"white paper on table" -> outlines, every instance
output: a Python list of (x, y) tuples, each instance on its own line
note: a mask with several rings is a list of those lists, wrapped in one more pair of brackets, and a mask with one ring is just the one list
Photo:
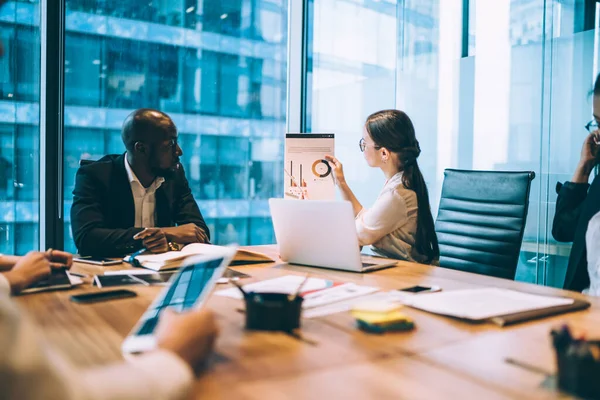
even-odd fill
[[(333, 287), (334, 282), (330, 280), (315, 278), (309, 278), (303, 286), (301, 292), (307, 294), (302, 297), (304, 297), (303, 308), (311, 308), (333, 303), (369, 294), (377, 291), (379, 289), (375, 287), (360, 286), (353, 283), (347, 283)], [(243, 286), (245, 292), (270, 292), (291, 294), (295, 293), (304, 280), (303, 276), (290, 275), (273, 279), (248, 284)], [(216, 295), (238, 299), (242, 299), (242, 295), (238, 288), (229, 288), (215, 292)], [(313, 293), (307, 293), (307, 292), (316, 291)]]
[(311, 293), (304, 296), (303, 309), (313, 308), (338, 302), (352, 298), (356, 298), (362, 296), (373, 293), (379, 290), (377, 287), (360, 286), (350, 282), (345, 284)]
[(72, 275), (67, 271), (67, 275), (69, 279), (71, 285), (74, 286), (80, 285), (84, 283), (84, 281), (79, 277)]
[(574, 300), (568, 298), (543, 296), (525, 293), (512, 290), (497, 288), (483, 288), (477, 289), (460, 290), (418, 295), (407, 299), (406, 304), (412, 307), (433, 313), (473, 320), (481, 320), (511, 314), (563, 305), (572, 304)]
[(147, 269), (124, 269), (120, 270), (108, 270), (104, 271), (104, 275), (157, 275), (160, 273), (158, 272)]
[[(304, 280), (305, 276), (291, 275), (285, 276), (244, 285), (243, 287), (246, 292), (271, 292), (292, 294), (296, 292)], [(330, 280), (315, 278), (308, 278), (301, 290), (303, 293), (311, 291), (324, 289), (332, 286), (334, 282)], [(216, 295), (238, 299), (242, 299), (242, 295), (238, 288), (229, 288), (215, 292)]]
[(357, 304), (364, 302), (383, 302), (400, 305), (403, 303), (400, 298), (391, 292), (379, 292), (344, 300), (336, 303), (313, 308), (303, 311), (302, 316), (304, 318), (315, 318), (329, 315), (342, 312), (346, 312), (352, 309)]

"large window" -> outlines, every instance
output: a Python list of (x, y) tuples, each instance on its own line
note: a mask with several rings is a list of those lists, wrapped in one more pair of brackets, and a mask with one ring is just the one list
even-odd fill
[(591, 103), (588, 94), (598, 69), (598, 16), (594, 0), (559, 1), (555, 0), (468, 1), (468, 15), (463, 15), (465, 0), (418, 0), (353, 2), (344, 0), (312, 0), (307, 21), (309, 48), (305, 97), (307, 101), (306, 126), (311, 131), (331, 131), (336, 133), (336, 153), (343, 162), (349, 183), (365, 205), (373, 202), (384, 182), (383, 174), (368, 168), (356, 146), (366, 117), (373, 111), (386, 108), (398, 108), (406, 111), (413, 121), (422, 150), (419, 162), (428, 184), (434, 217), (437, 211), (445, 168), (492, 170), (533, 170), (537, 176), (533, 183), (528, 218), (516, 279), (562, 287), (570, 245), (556, 243), (550, 234), (556, 198), (555, 182), (569, 179), (577, 163), (582, 143), (586, 135), (583, 125), (591, 119)]
[(39, 13), (34, 12), (38, 7), (37, 1), (31, 1), (26, 3), (8, 2), (0, 7), (0, 42), (4, 52), (0, 60), (0, 253), (13, 253), (22, 254), (38, 246), (39, 238), (39, 184), (40, 140), (39, 117), (40, 77), (40, 46)]
[(81, 159), (98, 159), (107, 154), (124, 153), (119, 130), (126, 115), (136, 108), (157, 108), (171, 115), (177, 125), (184, 154), (182, 159), (192, 191), (209, 226), (214, 243), (260, 244), (273, 242), (272, 226), (268, 217), (266, 199), (281, 195), (282, 148), (285, 126), (287, 27), (287, 2), (252, 0), (183, 0), (155, 1), (149, 6), (147, 1), (130, 0), (118, 2), (67, 0), (67, 20), (65, 70), (65, 157), (64, 170), (65, 248), (75, 251), (70, 229), (69, 216), (75, 175)]

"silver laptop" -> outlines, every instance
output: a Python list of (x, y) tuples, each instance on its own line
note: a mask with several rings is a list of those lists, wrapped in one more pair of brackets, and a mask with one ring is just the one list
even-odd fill
[(397, 261), (372, 257), (361, 256), (359, 246), (352, 206), (350, 202), (342, 201), (301, 200), (270, 199), (269, 202), (280, 258), (289, 263), (358, 272), (365, 272), (397, 265)]

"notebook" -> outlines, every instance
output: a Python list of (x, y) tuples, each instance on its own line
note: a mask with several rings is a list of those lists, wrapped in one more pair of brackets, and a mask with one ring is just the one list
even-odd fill
[(506, 289), (496, 288), (479, 288), (418, 295), (405, 299), (405, 304), (414, 308), (434, 313), (472, 321), (479, 321), (490, 320), (500, 325), (519, 322), (553, 314), (581, 309), (586, 303), (569, 298), (561, 297), (543, 296)]
[[(193, 243), (186, 246), (181, 251), (172, 251), (159, 254), (154, 254), (142, 255), (135, 257), (142, 267), (157, 271), (178, 268), (182, 260), (193, 255), (212, 255), (222, 253), (222, 247), (208, 244)], [(234, 258), (230, 264), (231, 266), (274, 262), (274, 260), (262, 253), (246, 250), (238, 249)], [(129, 262), (129, 256), (126, 256), (122, 261)]]

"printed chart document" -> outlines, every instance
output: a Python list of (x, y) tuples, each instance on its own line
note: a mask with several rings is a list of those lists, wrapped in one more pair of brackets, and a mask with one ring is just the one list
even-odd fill
[(415, 308), (434, 313), (470, 320), (482, 320), (528, 311), (544, 309), (573, 303), (573, 299), (558, 297), (540, 296), (506, 289), (494, 288), (460, 290), (418, 295), (405, 300), (405, 304)]
[(335, 186), (332, 169), (328, 161), (324, 158), (326, 154), (334, 155), (334, 134), (286, 134), (284, 165), (285, 182), (284, 187), (284, 197), (289, 198), (316, 200), (335, 200)]
[[(318, 278), (308, 278), (302, 288), (301, 294), (304, 299), (303, 304), (303, 309), (318, 307), (373, 293), (379, 290), (375, 287), (362, 286), (351, 283), (340, 282)], [(248, 284), (243, 286), (245, 292), (271, 292), (292, 294), (295, 293), (304, 280), (304, 276), (289, 275), (281, 277)], [(242, 295), (238, 289), (234, 287), (215, 292), (216, 295), (238, 299), (242, 299)]]

